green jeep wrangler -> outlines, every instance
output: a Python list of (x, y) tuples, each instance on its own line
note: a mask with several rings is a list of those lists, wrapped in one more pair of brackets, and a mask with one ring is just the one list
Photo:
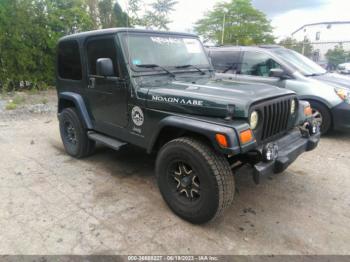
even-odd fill
[(301, 154), (316, 147), (320, 138), (317, 122), (313, 120), (309, 103), (298, 100), (294, 92), (263, 84), (244, 84), (215, 79), (212, 67), (198, 37), (192, 34), (163, 32), (119, 28), (80, 33), (64, 37), (59, 41), (57, 67), (58, 114), (62, 142), (68, 154), (79, 159), (91, 155), (97, 142), (118, 150), (129, 144), (144, 148), (148, 153), (157, 152), (156, 167), (156, 175), (161, 194), (168, 205), (178, 216), (193, 223), (204, 223), (220, 215), (233, 202), (235, 187), (233, 171), (246, 164), (251, 165), (254, 182), (259, 183), (260, 177), (282, 172)]

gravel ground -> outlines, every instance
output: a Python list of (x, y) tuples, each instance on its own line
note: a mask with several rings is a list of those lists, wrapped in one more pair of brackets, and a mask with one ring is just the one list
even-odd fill
[[(57, 106), (56, 91), (52, 89), (51, 90), (32, 93), (26, 92), (20, 92), (10, 93), (4, 96), (4, 95), (0, 96), (0, 121), (12, 121), (25, 120), (29, 118), (34, 118), (40, 115), (53, 115), (56, 111)], [(6, 106), (9, 102), (14, 101), (16, 102), (18, 100), (16, 110), (7, 110)]]
[(154, 156), (148, 156), (140, 149), (129, 146), (118, 152), (99, 146), (95, 155), (83, 160), (76, 160), (66, 155), (59, 137), (57, 120), (55, 114), (55, 98), (53, 90), (37, 96), (48, 96), (46, 110), (30, 111), (31, 106), (25, 105), (17, 110), (0, 112), (0, 216), (0, 254), (244, 254), (350, 254), (350, 134), (335, 133), (323, 138), (317, 150), (303, 155), (284, 173), (270, 178), (259, 185), (254, 185), (248, 169), (235, 174), (238, 190), (233, 206), (218, 220), (203, 226), (194, 226), (176, 217), (164, 203), (158, 190), (154, 176)]

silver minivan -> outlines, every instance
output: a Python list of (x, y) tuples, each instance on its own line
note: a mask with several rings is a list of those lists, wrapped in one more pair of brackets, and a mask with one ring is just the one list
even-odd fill
[(350, 77), (329, 73), (311, 60), (300, 54), (292, 50), (272, 45), (274, 46), (240, 47), (236, 46), (214, 47), (207, 50), (218, 78), (234, 81), (255, 82), (264, 83), (292, 90), (297, 93), (298, 98), (309, 101), (313, 109), (314, 116), (320, 121), (321, 127), (321, 132), (324, 134), (332, 129), (339, 130), (350, 130)]

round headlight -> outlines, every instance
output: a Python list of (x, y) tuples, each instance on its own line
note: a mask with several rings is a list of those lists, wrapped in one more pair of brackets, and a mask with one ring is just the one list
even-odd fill
[(294, 98), (291, 102), (291, 109), (290, 110), (291, 114), (294, 114), (296, 110), (296, 102)]
[(251, 114), (250, 119), (250, 126), (252, 130), (253, 128), (253, 130), (257, 128), (259, 120), (259, 115), (257, 111), (253, 111)]

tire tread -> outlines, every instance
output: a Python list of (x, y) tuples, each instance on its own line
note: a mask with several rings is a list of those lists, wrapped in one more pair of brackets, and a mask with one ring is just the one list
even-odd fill
[(67, 114), (72, 121), (73, 121), (75, 126), (78, 127), (76, 131), (78, 133), (81, 145), (79, 146), (78, 151), (75, 155), (71, 155), (74, 157), (79, 159), (80, 158), (84, 158), (92, 154), (93, 154), (95, 147), (95, 142), (88, 138), (86, 130), (83, 124), (81, 119), (78, 114), (75, 108), (74, 108), (68, 107), (70, 108), (65, 108), (61, 113), (61, 118), (63, 114)]
[(205, 158), (207, 163), (213, 171), (216, 180), (218, 185), (219, 199), (219, 204), (216, 213), (210, 220), (214, 220), (222, 215), (225, 209), (229, 207), (233, 202), (235, 190), (235, 186), (234, 177), (228, 162), (224, 155), (216, 151), (210, 146), (203, 142), (195, 138), (189, 137), (183, 137), (176, 139), (169, 142), (162, 147), (165, 147), (171, 143), (172, 144), (176, 143), (186, 145), (191, 147)]

